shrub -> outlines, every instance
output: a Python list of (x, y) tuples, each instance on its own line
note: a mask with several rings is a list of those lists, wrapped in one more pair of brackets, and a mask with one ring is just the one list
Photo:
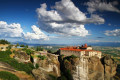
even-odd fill
[(43, 56), (39, 55), (38, 57), (42, 60), (46, 59), (47, 58), (44, 54)]
[(4, 71), (0, 71), (0, 78), (4, 80), (19, 80), (19, 78), (15, 75), (9, 72)]
[(70, 58), (77, 58), (77, 56), (73, 55), (71, 55)]
[(68, 79), (69, 80), (73, 80), (72, 77), (71, 71), (68, 69), (67, 71), (66, 69), (66, 74), (65, 74)]
[(37, 65), (36, 63), (35, 68), (38, 69), (39, 67), (38, 63)]
[(50, 50), (46, 51), (49, 53), (52, 53), (52, 51)]
[(25, 47), (25, 45), (23, 44), (21, 45), (19, 46), (21, 47)]
[(39, 46), (37, 46), (36, 49), (36, 51), (43, 51), (43, 48)]
[(34, 52), (30, 49), (26, 49), (26, 52), (28, 55), (32, 55), (30, 54)]

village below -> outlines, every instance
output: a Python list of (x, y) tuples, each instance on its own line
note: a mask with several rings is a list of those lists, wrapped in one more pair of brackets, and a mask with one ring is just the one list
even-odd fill
[(110, 47), (94, 46), (90, 46), (87, 44), (86, 44), (79, 46), (32, 46), (16, 43), (18, 44), (12, 44), (6, 40), (0, 40), (0, 80), (120, 80), (120, 57), (117, 56), (120, 56), (120, 48), (118, 47)]

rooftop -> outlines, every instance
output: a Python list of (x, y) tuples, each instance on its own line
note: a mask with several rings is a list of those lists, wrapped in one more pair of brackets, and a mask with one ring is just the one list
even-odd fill
[[(87, 46), (88, 47), (86, 43), (83, 47), (83, 44), (80, 48), (80, 46), (75, 47), (77, 46), (73, 46), (61, 48), (59, 49), (61, 50), (74, 51), (96, 51), (94, 50), (87, 50)], [(99, 52), (101, 51), (97, 51), (95, 52)]]

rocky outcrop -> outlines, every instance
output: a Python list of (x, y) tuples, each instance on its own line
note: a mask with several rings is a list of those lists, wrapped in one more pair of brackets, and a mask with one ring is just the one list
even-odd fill
[(62, 72), (63, 70), (64, 74), (68, 79), (69, 80), (113, 80), (114, 75), (115, 77), (117, 65), (113, 59), (109, 56), (106, 56), (104, 57), (100, 60), (98, 57), (94, 56), (92, 57), (88, 57), (74, 58), (68, 57), (70, 58), (63, 58), (61, 64), (62, 65), (65, 67), (62, 67)]
[(30, 62), (30, 55), (27, 55), (27, 53), (23, 51), (22, 51), (18, 50), (20, 51), (16, 51), (14, 52), (15, 56), (14, 54), (14, 60), (15, 58), (18, 62), (22, 62), (25, 63)]
[(103, 61), (105, 75), (105, 80), (113, 80), (114, 75), (115, 77), (117, 65), (115, 61), (110, 57), (112, 56), (106, 56), (103, 58), (104, 62)]
[(36, 79), (37, 80), (54, 80), (51, 78), (55, 77), (53, 78), (57, 77), (56, 78), (60, 76), (60, 65), (58, 60), (58, 56), (54, 55), (55, 54), (50, 54), (48, 53), (46, 57), (48, 57), (46, 59), (42, 60), (40, 58), (36, 58), (35, 61), (35, 63), (39, 65), (39, 68), (38, 69), (34, 69), (32, 72)]
[(104, 68), (99, 58), (97, 57), (90, 57), (88, 60), (88, 74), (89, 80), (104, 80)]

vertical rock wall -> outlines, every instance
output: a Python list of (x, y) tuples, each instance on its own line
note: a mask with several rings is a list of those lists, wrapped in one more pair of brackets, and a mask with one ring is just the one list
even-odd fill
[(65, 70), (70, 70), (70, 71), (72, 78), (71, 80), (113, 80), (114, 75), (115, 77), (117, 65), (114, 60), (110, 57), (106, 56), (100, 60), (98, 57), (94, 56), (92, 57), (87, 57), (89, 58), (85, 57), (81, 57), (80, 59), (75, 58), (77, 59), (73, 58), (67, 60), (69, 61), (64, 61)]
[(88, 60), (86, 58), (82, 58), (79, 60), (79, 64), (76, 66), (76, 70), (74, 71), (72, 72), (74, 72), (73, 75), (73, 80), (88, 80)]

